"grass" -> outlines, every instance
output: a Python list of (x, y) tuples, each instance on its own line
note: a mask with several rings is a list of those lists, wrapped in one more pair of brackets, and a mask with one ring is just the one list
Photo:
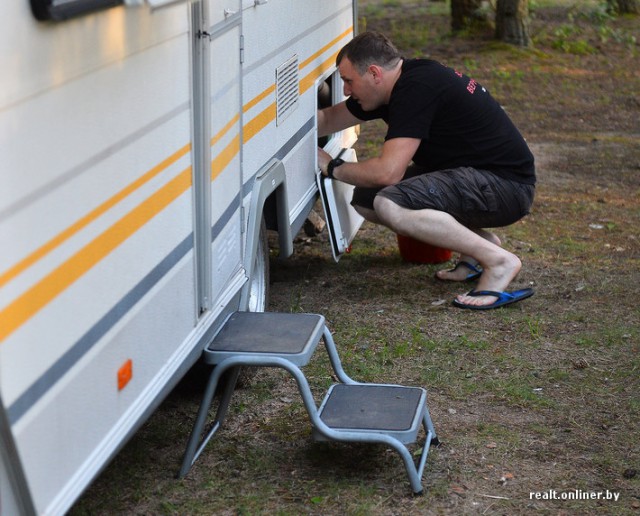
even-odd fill
[[(537, 295), (511, 308), (485, 313), (468, 313), (450, 307), (450, 300), (466, 287), (432, 280), (436, 269), (452, 265), (414, 265), (400, 260), (394, 234), (365, 223), (350, 254), (334, 265), (325, 234), (297, 246), (293, 259), (272, 262), (272, 310), (324, 313), (334, 335), (346, 371), (357, 380), (426, 386), (432, 419), (443, 445), (430, 451), (424, 482), (427, 496), (412, 498), (399, 457), (383, 448), (314, 442), (295, 384), (285, 373), (260, 369), (247, 387), (236, 392), (226, 424), (184, 481), (174, 478), (199, 400), (199, 389), (178, 389), (136, 435), (77, 504), (70, 514), (515, 514), (636, 514), (640, 506), (640, 309), (640, 178), (638, 20), (605, 15), (598, 0), (531, 0), (533, 49), (520, 49), (492, 42), (490, 31), (477, 31), (454, 37), (449, 30), (448, 3), (417, 0), (369, 0), (360, 4), (360, 28), (385, 30), (407, 55), (428, 55), (473, 75), (499, 99), (530, 143), (536, 155), (540, 179), (533, 211), (524, 221), (497, 231), (505, 246), (521, 256), (524, 266), (513, 287), (534, 286)], [(530, 492), (617, 491), (619, 502), (596, 500), (553, 501), (531, 499)], [(318, 400), (333, 381), (326, 354), (319, 351), (305, 371)], [(377, 154), (385, 134), (382, 124), (364, 125), (357, 149), (360, 160)]]

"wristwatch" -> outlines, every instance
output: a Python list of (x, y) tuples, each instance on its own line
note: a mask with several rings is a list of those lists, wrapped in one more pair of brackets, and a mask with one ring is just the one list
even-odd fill
[(330, 161), (327, 167), (327, 176), (332, 179), (334, 178), (334, 169), (344, 164), (344, 160), (340, 158), (335, 158)]

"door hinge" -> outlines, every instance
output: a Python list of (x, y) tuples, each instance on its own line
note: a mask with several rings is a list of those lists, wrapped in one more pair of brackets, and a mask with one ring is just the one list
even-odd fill
[(243, 64), (244, 62), (244, 36), (242, 35), (240, 35), (240, 64)]
[(241, 234), (245, 233), (246, 231), (245, 209), (242, 205), (240, 209), (241, 225)]

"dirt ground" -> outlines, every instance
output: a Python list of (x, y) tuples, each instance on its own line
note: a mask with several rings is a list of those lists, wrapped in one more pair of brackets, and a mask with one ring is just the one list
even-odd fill
[[(534, 287), (535, 296), (512, 307), (481, 313), (455, 309), (449, 302), (469, 286), (435, 281), (434, 270), (452, 265), (406, 264), (399, 256), (394, 234), (365, 223), (350, 253), (334, 264), (325, 232), (315, 237), (299, 235), (292, 259), (271, 258), (271, 310), (324, 313), (349, 374), (359, 380), (424, 386), (428, 391), (431, 415), (442, 445), (431, 450), (424, 478), (425, 496), (412, 497), (399, 457), (381, 447), (314, 444), (294, 383), (277, 371), (260, 371), (236, 396), (227, 424), (183, 482), (173, 478), (199, 400), (194, 388), (175, 391), (72, 510), (72, 514), (530, 514), (640, 514), (640, 239), (640, 23), (637, 18), (609, 18), (596, 2), (537, 1), (530, 24), (535, 47), (525, 50), (494, 43), (490, 30), (479, 29), (453, 38), (449, 33), (447, 12), (434, 2), (369, 0), (360, 2), (360, 28), (383, 30), (409, 55), (428, 55), (473, 76), (498, 98), (528, 141), (537, 159), (538, 182), (534, 210), (524, 221), (497, 231), (505, 246), (520, 255), (524, 265), (512, 287)], [(385, 129), (375, 124), (363, 127), (357, 150), (361, 160), (376, 153)], [(321, 357), (310, 366), (309, 380), (320, 391), (332, 381)]]

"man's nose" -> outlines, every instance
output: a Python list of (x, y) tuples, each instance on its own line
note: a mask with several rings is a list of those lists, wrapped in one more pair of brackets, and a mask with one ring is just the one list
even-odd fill
[(345, 97), (349, 97), (351, 94), (351, 90), (347, 83), (344, 83), (343, 86), (343, 92)]

